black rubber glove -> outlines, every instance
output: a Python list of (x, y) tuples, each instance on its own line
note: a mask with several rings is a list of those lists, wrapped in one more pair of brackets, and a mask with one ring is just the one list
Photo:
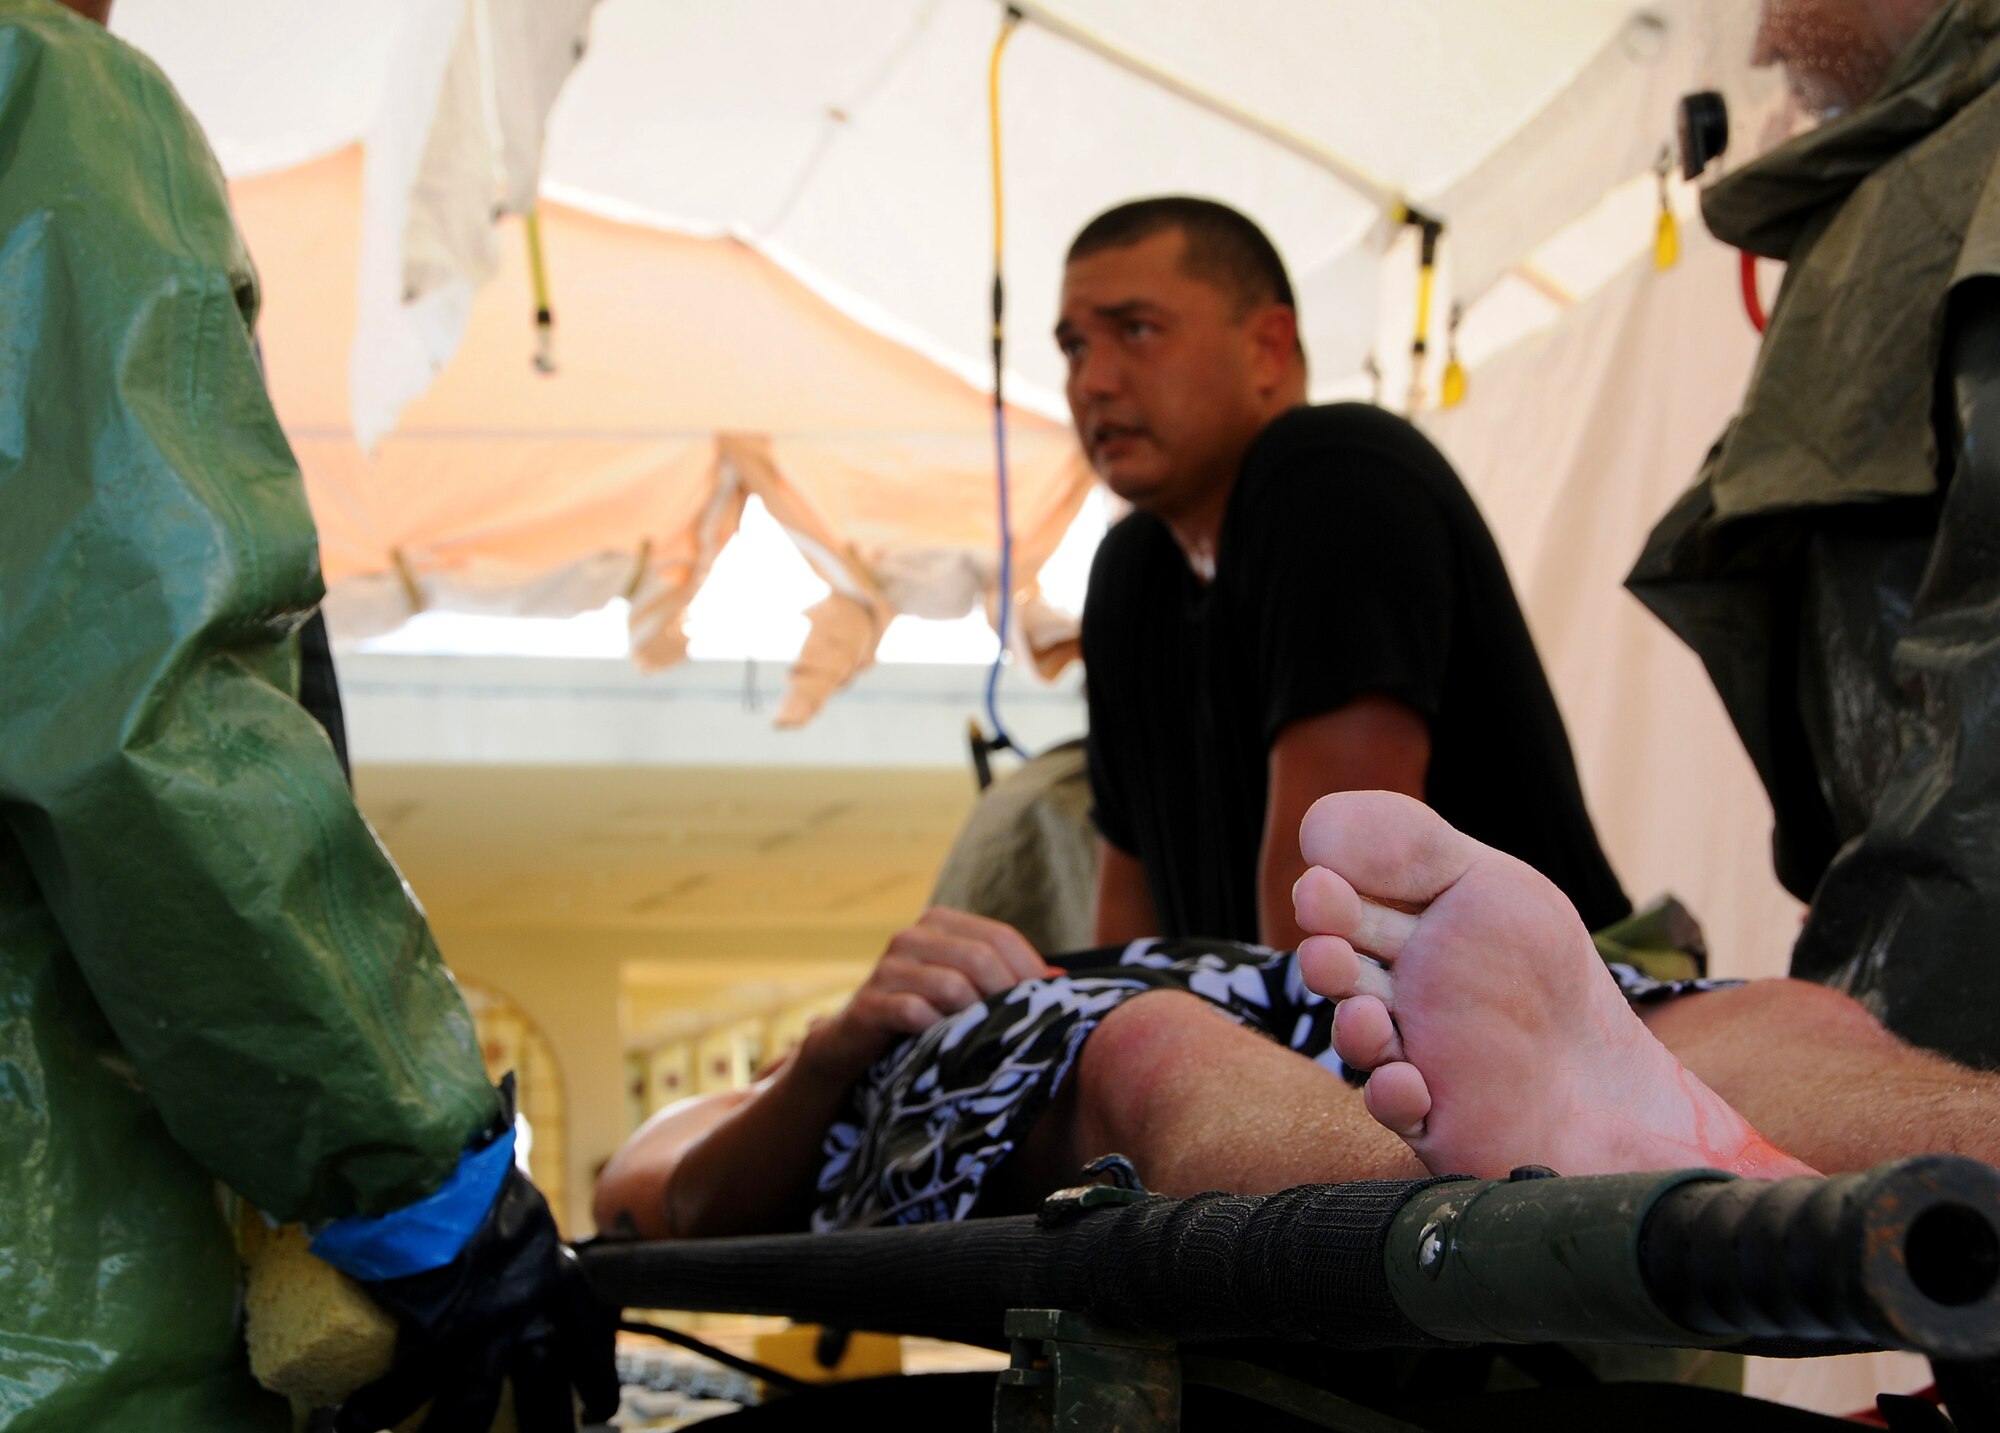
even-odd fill
[(363, 1284), (370, 1296), (401, 1323), (394, 1366), (386, 1376), (356, 1393), (340, 1408), (335, 1425), (339, 1433), (373, 1433), (393, 1427), (429, 1400), (432, 1405), (422, 1433), (489, 1433), (505, 1380), (511, 1383), (520, 1433), (571, 1433), (576, 1427), (574, 1389), (588, 1422), (606, 1421), (619, 1405), (619, 1386), (614, 1363), (616, 1312), (596, 1302), (573, 1254), (562, 1242), (541, 1193), (511, 1165), (486, 1219), (453, 1262), (431, 1271)]

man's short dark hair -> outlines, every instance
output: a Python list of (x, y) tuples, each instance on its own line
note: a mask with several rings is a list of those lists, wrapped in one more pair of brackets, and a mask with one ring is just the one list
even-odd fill
[(1275, 246), (1256, 224), (1234, 209), (1215, 201), (1186, 196), (1164, 196), (1137, 200), (1114, 207), (1089, 222), (1072, 242), (1065, 259), (1068, 263), (1104, 250), (1130, 246), (1161, 232), (1178, 229), (1186, 237), (1183, 271), (1213, 284), (1234, 299), (1239, 313), (1269, 302), (1297, 309), (1291, 282)]

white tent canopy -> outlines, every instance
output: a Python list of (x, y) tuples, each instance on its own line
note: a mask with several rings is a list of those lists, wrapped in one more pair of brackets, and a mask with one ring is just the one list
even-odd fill
[[(683, 233), (740, 237), (866, 325), (931, 357), (976, 385), (987, 383), (991, 233), (987, 71), (1006, 13), (992, 0), (877, 0), (868, 6), (786, 0), (680, 5), (644, 0), (369, 0), (331, 9), (286, 0), (124, 0), (117, 26), (162, 61), (205, 123), (227, 170), (238, 179), (296, 166), (366, 138), (369, 156), (346, 405), (360, 450), (330, 475), (323, 454), (303, 453), (324, 524), (360, 505), (378, 443), (449, 361), (504, 250), (491, 218), (528, 206), (537, 137), (548, 120), (541, 193), (575, 211)], [(1671, 128), (1671, 98), (1747, 48), (1748, 11), (1694, 0), (1553, 0), (1506, 5), (1460, 0), (1382, 6), (1351, 0), (1262, 0), (1229, 9), (1120, 0), (1032, 0), (1001, 70), (1012, 398), (1060, 418), (1058, 358), (1047, 336), (1066, 239), (1090, 214), (1139, 192), (1202, 192), (1235, 202), (1267, 225), (1294, 267), (1318, 395), (1365, 395), (1364, 362), (1381, 359), (1376, 393), (1436, 392), (1436, 374), (1407, 376), (1415, 248), (1384, 206), (1404, 199), (1447, 221), (1445, 296), (1458, 306), (1485, 296), (1465, 321), (1464, 352), (1476, 359), (1590, 290), (1651, 238), (1654, 203), (1648, 174)], [(424, 605), (542, 613), (596, 595), (610, 578), (569, 582), (577, 563), (627, 572), (686, 538), (631, 527), (527, 567), (516, 549), (470, 588), (434, 556), (449, 544), (461, 565), (481, 554), (446, 531), (426, 543), (380, 541), (355, 577), (412, 595), (406, 608), (336, 596), (365, 633)], [(867, 592), (875, 637), (893, 614), (964, 611), (963, 578), (929, 591), (921, 574), (983, 572), (994, 605), (993, 532), (921, 530), (875, 545), (852, 572), (799, 544), (836, 593), (900, 567), (897, 591)], [(561, 326), (572, 329), (596, 279), (555, 251), (552, 283)], [(531, 307), (524, 266), (513, 261), (485, 306)], [(669, 287), (629, 294), (674, 342)], [(660, 661), (678, 651), (678, 634), (634, 629), (634, 651)], [(844, 673), (870, 660), (869, 631), (839, 636)], [(542, 459), (547, 483), (575, 477), (576, 452)], [(1037, 649), (1054, 650), (1063, 632), (1042, 613)], [(1028, 598), (1043, 543), (1016, 568)], [(319, 386), (311, 426), (325, 431), (327, 385)], [(831, 552), (855, 549), (856, 535), (834, 525)], [(332, 335), (323, 322), (308, 338), (316, 361)], [(582, 354), (604, 372), (627, 354)], [(284, 239), (260, 238), (267, 264)], [(487, 339), (513, 326), (488, 316)]]
[[(1053, 8), (1114, 51), (1267, 122), (1251, 128), (1031, 21), (1004, 59), (1008, 282), (1016, 395), (1053, 404), (1056, 360), (1047, 340), (1063, 246), (1090, 213), (1141, 192), (1200, 192), (1235, 202), (1268, 226), (1297, 273), (1319, 391), (1338, 391), (1371, 348), (1387, 359), (1409, 339), (1409, 265), (1382, 252), (1378, 204), (1309, 156), (1328, 150), (1445, 220), (1459, 298), (1486, 295), (1465, 321), (1469, 359), (1492, 351), (1461, 408), (1424, 417), (1464, 472), (1507, 551), (1577, 741), (1586, 782), (1613, 858), (1638, 896), (1672, 885), (1710, 919), (1721, 969), (1773, 971), (1789, 942), (1785, 903), (1766, 875), (1768, 811), (1697, 665), (1614, 590), (1617, 576), (1735, 402), (1755, 342), (1738, 311), (1730, 259), (1687, 225), (1682, 266), (1662, 276), (1649, 267), (1656, 205), (1650, 168), (1671, 131), (1673, 95), (1746, 58), (1755, 7), (1593, 0), (1251, 1), (1231, 6), (1071, 0)], [(584, 214), (743, 239), (844, 310), (977, 382), (985, 373), (991, 247), (985, 73), (1002, 12), (991, 0), (733, 0), (730, 4), (603, 0), (592, 13), (590, 49), (553, 106), (542, 194)], [(160, 59), (199, 113), (233, 174), (280, 169), (349, 145), (384, 120), (400, 38), (414, 13), (467, 0), (354, 0), (344, 8), (250, 0), (120, 0), (118, 27)], [(493, 282), (522, 316), (516, 366), (526, 365), (528, 300), (517, 268)], [(565, 297), (590, 286), (552, 257), (560, 344)], [(1502, 342), (1536, 323), (1544, 330), (1527, 345)], [(1684, 219), (1692, 196), (1672, 187)]]
[[(1407, 342), (1408, 314), (1378, 315), (1381, 205), (1307, 156), (1332, 154), (1446, 221), (1458, 298), (1476, 299), (1543, 242), (1649, 166), (1672, 133), (1672, 97), (1712, 76), (1717, 56), (1745, 54), (1751, 6), (1725, 37), (1697, 0), (1424, 0), (1250, 0), (1227, 7), (1125, 0), (1035, 4), (1002, 69), (1012, 366), (1029, 394), (1053, 406), (1060, 370), (1048, 340), (1063, 245), (1093, 212), (1140, 193), (1201, 192), (1239, 205), (1267, 227), (1294, 269), (1321, 388), (1349, 379), (1372, 348)], [(1003, 12), (992, 0), (734, 0), (730, 4), (602, 0), (591, 17), (589, 48), (549, 117), (543, 192), (576, 206), (689, 232), (743, 236), (876, 327), (984, 381), (991, 246), (986, 73)], [(164, 64), (202, 119), (232, 177), (294, 164), (375, 134), (429, 127), (436, 90), (411, 93), (408, 51), (435, 46), (436, 22), (501, 0), (356, 0), (339, 8), (269, 0), (121, 0), (116, 25)], [(1296, 140), (1292, 148), (1165, 87), (1175, 80)], [(1096, 36), (1101, 53), (1054, 32), (1055, 26)]]

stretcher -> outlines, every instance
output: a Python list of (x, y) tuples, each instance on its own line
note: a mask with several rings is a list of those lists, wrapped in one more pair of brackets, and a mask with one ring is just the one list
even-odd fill
[[(821, 1234), (580, 1246), (578, 1254), (598, 1296), (621, 1307), (779, 1315), (844, 1328), (948, 1338), (1008, 1349), (1011, 1364), (997, 1375), (909, 1377), (791, 1392), (717, 1425), (747, 1432), (871, 1416), (884, 1427), (992, 1428), (997, 1433), (1167, 1433), (1184, 1428), (1319, 1428), (1368, 1433), (1616, 1426), (1624, 1433), (1697, 1424), (1781, 1431), (1855, 1426), (1713, 1389), (1656, 1383), (1593, 1383), (1584, 1354), (1611, 1344), (1801, 1357), (1879, 1349), (1912, 1350), (1931, 1359), (1946, 1412), (1914, 1400), (1889, 1400), (1895, 1428), (2000, 1429), (2000, 1171), (1959, 1156), (1922, 1156), (1834, 1179), (1742, 1180), (1709, 1169), (1568, 1178), (1531, 1166), (1504, 1180), (1429, 1179), (1306, 1186), (1266, 1196), (1155, 1197), (1115, 1157), (1092, 1166), (1108, 1178), (1053, 1194), (1036, 1215)], [(1492, 1370), (1502, 1364), (1524, 1388), (1493, 1393)]]

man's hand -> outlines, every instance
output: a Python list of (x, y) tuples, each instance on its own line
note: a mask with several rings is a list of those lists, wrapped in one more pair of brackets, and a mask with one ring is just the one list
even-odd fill
[(799, 1060), (825, 1078), (848, 1084), (899, 1041), (922, 1032), (946, 1017), (1028, 980), (1057, 974), (1019, 932), (1002, 922), (939, 906), (926, 911), (916, 924), (894, 935), (874, 970), (841, 1012), (815, 1025), (800, 1046)]

